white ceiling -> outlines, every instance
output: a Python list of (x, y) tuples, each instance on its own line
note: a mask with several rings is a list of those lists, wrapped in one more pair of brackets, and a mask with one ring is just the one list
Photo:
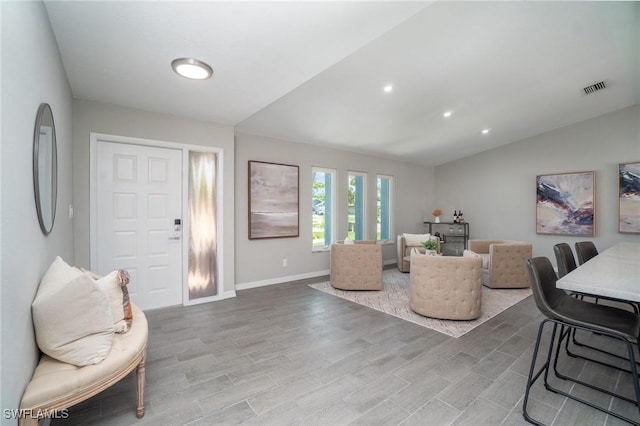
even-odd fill
[[(427, 165), (437, 165), (628, 106), (640, 103), (640, 2), (397, 2), (366, 1), (352, 2), (74, 2), (46, 1), (46, 5), (74, 97), (233, 125), (239, 131), (303, 143), (319, 144)], [(177, 57), (195, 57), (212, 65), (215, 76), (208, 81), (191, 81), (174, 75), (169, 63)], [(587, 97), (581, 88), (603, 80), (608, 88)], [(394, 84), (391, 94), (382, 91), (385, 84)], [(448, 119), (442, 115), (447, 109), (454, 112)], [(479, 132), (484, 128), (492, 129), (486, 136)]]

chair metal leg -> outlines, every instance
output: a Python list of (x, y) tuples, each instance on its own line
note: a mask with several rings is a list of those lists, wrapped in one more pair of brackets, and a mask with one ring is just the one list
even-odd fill
[[(553, 368), (555, 376), (560, 379), (570, 381), (593, 389), (617, 398), (624, 400), (638, 406), (637, 401), (600, 387), (566, 375), (558, 370), (558, 364), (559, 352), (562, 340), (566, 338), (566, 343), (567, 347), (569, 342), (568, 334), (560, 336), (560, 341), (557, 347)], [(601, 362), (580, 356), (576, 357), (603, 365), (610, 366), (609, 364)], [(622, 371), (627, 371), (627, 370), (614, 367)], [(567, 331), (571, 332), (571, 328)]]
[(536, 420), (529, 415), (527, 409), (529, 394), (531, 386), (535, 383), (542, 373), (544, 372), (545, 376), (544, 380), (546, 384), (551, 357), (555, 340), (555, 336), (558, 324), (554, 322), (553, 327), (552, 335), (546, 361), (540, 369), (534, 374), (538, 353), (544, 327), (549, 320), (543, 320), (540, 325), (533, 354), (529, 373), (523, 403), (523, 416), (526, 421), (539, 426), (544, 426), (544, 424)]
[(636, 396), (636, 406), (637, 404), (639, 415), (640, 413), (640, 380), (638, 380), (638, 369), (636, 365), (637, 363), (635, 360), (635, 354), (633, 349), (633, 345), (627, 342), (627, 346), (629, 354), (629, 356), (632, 361), (630, 362), (632, 373), (634, 388)]
[[(573, 328), (571, 335), (572, 338), (566, 340), (565, 348), (566, 354), (574, 358), (579, 358), (605, 366), (629, 373), (631, 373), (631, 371), (625, 368), (619, 367), (615, 365), (605, 362), (594, 359), (571, 351), (569, 344), (571, 340), (576, 346), (590, 349), (627, 362), (629, 362), (629, 359), (625, 357), (603, 349), (584, 343), (577, 341), (576, 337), (576, 333), (577, 329)], [(636, 361), (636, 365), (640, 367), (640, 362)], [(596, 334), (603, 335), (602, 333), (598, 333)]]
[[(561, 379), (566, 380), (582, 385), (626, 401), (631, 403), (637, 406), (640, 414), (640, 386), (637, 379), (633, 380), (636, 393), (636, 401), (586, 382), (564, 375), (557, 370), (559, 351), (563, 339), (569, 339), (569, 335), (572, 329), (576, 328), (582, 330), (588, 331), (590, 330), (577, 326), (559, 323), (562, 327), (555, 353), (554, 368), (553, 366), (555, 376)], [(577, 401), (634, 425), (640, 426), (640, 423), (624, 416), (596, 405), (586, 400), (553, 387), (549, 383), (545, 381), (545, 387), (549, 390)], [(606, 333), (601, 334), (623, 341), (626, 345), (629, 353), (630, 372), (634, 378), (638, 377), (633, 344), (627, 340), (617, 336)], [(549, 320), (555, 323), (555, 320)], [(568, 330), (565, 332), (565, 326)]]
[[(630, 402), (636, 405), (640, 414), (640, 381), (636, 379), (633, 380), (636, 399), (635, 401), (604, 389), (559, 373), (557, 368), (560, 348), (562, 347), (563, 339), (569, 340), (570, 336), (575, 328), (587, 331), (587, 329), (566, 324), (552, 319), (545, 319), (540, 324), (528, 377), (523, 404), (523, 417), (528, 422), (537, 425), (543, 424), (530, 416), (527, 410), (530, 388), (544, 372), (544, 385), (547, 390), (567, 397), (634, 425), (640, 426), (640, 424), (636, 421), (596, 405), (586, 400), (553, 387), (548, 381), (549, 368), (551, 364), (551, 357), (555, 356), (553, 363), (554, 376), (580, 384)], [(554, 326), (551, 337), (546, 361), (536, 373), (535, 367), (542, 338), (542, 333), (547, 322), (552, 322)], [(638, 369), (636, 365), (636, 358), (633, 344), (627, 340), (617, 336), (604, 333), (605, 335), (623, 341), (627, 347), (632, 378), (638, 377)], [(556, 332), (560, 324), (560, 333)], [(558, 335), (556, 344), (556, 334)]]

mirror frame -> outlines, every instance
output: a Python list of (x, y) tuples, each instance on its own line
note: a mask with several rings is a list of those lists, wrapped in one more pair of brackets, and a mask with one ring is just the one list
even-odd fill
[[(52, 111), (49, 103), (41, 103), (37, 113), (34, 131), (33, 150), (33, 173), (35, 201), (38, 219), (41, 229), (44, 235), (49, 235), (53, 227), (55, 219), (57, 200), (57, 147), (55, 125)], [(43, 201), (42, 196), (43, 188), (40, 188), (40, 178), (44, 171), (40, 169), (40, 130), (44, 120), (45, 114), (49, 115), (51, 119), (51, 163), (50, 174), (48, 182), (51, 186), (51, 203), (50, 207), (51, 219), (50, 224), (45, 223), (43, 212)]]

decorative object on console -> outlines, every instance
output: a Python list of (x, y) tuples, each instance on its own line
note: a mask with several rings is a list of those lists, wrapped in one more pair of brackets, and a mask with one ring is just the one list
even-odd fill
[(540, 234), (587, 236), (593, 236), (595, 228), (594, 223), (594, 194), (595, 172), (591, 171), (582, 172), (542, 175), (536, 176), (536, 232)]
[(632, 163), (625, 163), (619, 164), (619, 221), (619, 233), (640, 233), (640, 162), (634, 162)]
[(249, 213), (249, 239), (299, 237), (299, 166), (253, 161), (248, 161), (249, 197), (248, 205)]
[(434, 221), (435, 223), (439, 223), (440, 221), (440, 216), (442, 215), (443, 211), (440, 209), (437, 208), (433, 210), (432, 214), (434, 217)]
[(460, 210), (454, 210), (454, 216), (453, 223), (464, 223), (463, 212)]

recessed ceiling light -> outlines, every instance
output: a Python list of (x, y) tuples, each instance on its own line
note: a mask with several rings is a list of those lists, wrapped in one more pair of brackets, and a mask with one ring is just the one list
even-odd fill
[(176, 73), (186, 78), (200, 80), (211, 78), (213, 72), (212, 68), (207, 64), (194, 58), (179, 58), (172, 61), (171, 66)]
[(452, 111), (447, 111), (443, 113), (443, 116), (446, 118), (450, 117), (452, 115)]
[(383, 90), (385, 93), (389, 93), (392, 92), (393, 88), (394, 87), (390, 84), (386, 85), (383, 89)]
[(480, 132), (483, 134), (487, 134), (489, 133), (491, 129), (487, 128), (485, 129), (484, 129)]

